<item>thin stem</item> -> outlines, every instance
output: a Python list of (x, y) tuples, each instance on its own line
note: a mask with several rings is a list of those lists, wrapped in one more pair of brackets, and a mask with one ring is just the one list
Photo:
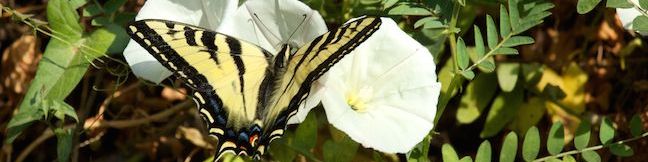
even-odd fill
[(478, 60), (473, 64), (467, 68), (460, 72), (467, 71), (468, 71), (472, 70), (477, 67), (480, 63), (484, 61), (493, 55), (494, 55), (494, 51), (495, 51), (503, 46), (504, 42), (505, 42), (514, 35), (514, 32), (511, 32), (505, 37), (492, 49), (481, 58)]
[[(106, 58), (119, 63), (123, 65), (128, 65), (122, 61), (105, 55), (105, 53), (101, 52), (98, 50), (83, 44), (75, 44), (68, 41), (56, 35), (64, 35), (66, 34), (62, 34), (57, 31), (52, 29), (45, 25), (40, 25), (32, 23), (37, 21), (29, 17), (23, 16), (20, 15), (24, 15), (8, 7), (2, 7), (2, 10), (11, 14), (11, 15), (15, 15), (19, 17), (20, 21), (37, 31), (51, 37), (64, 43), (71, 46), (77, 46), (86, 49), (94, 55), (99, 56), (106, 56)], [(43, 29), (44, 28), (48, 30), (52, 32), (51, 33)]]
[(646, 9), (641, 8), (639, 4), (637, 4), (633, 1), (631, 0), (627, 0), (627, 2), (633, 5), (635, 9), (645, 16), (647, 16), (648, 18), (648, 11), (646, 11)]
[(454, 70), (455, 71), (459, 71), (459, 67), (456, 60), (457, 59), (456, 44), (456, 33), (454, 32), (456, 28), (456, 25), (458, 20), (459, 12), (461, 8), (459, 4), (454, 2), (453, 7), (453, 11), (452, 15), (448, 29), (452, 31), (449, 32), (449, 39), (451, 55), (451, 60), (453, 64)]
[(642, 135), (628, 139), (608, 144), (603, 145), (599, 145), (590, 147), (580, 150), (574, 150), (558, 154), (554, 156), (549, 156), (534, 160), (534, 162), (546, 161), (552, 158), (558, 158), (569, 155), (575, 154), (579, 154), (586, 151), (593, 151), (597, 150), (613, 145), (618, 144), (622, 144), (640, 139), (648, 136), (648, 132), (646, 132), (642, 134)]

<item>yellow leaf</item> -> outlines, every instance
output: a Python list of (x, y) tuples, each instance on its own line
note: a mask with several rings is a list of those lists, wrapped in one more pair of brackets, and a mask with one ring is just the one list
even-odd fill
[(545, 104), (549, 115), (550, 115), (553, 122), (561, 121), (565, 127), (565, 141), (568, 142), (573, 138), (573, 134), (580, 123), (580, 119), (576, 116), (585, 111), (585, 94), (584, 87), (588, 78), (587, 73), (580, 69), (576, 63), (572, 62), (563, 71), (562, 76), (557, 74), (557, 73), (549, 68), (545, 68), (543, 75), (536, 86), (537, 90), (541, 92), (545, 87), (546, 85), (551, 84), (559, 87), (567, 95), (561, 100), (556, 103), (552, 101), (547, 100)]

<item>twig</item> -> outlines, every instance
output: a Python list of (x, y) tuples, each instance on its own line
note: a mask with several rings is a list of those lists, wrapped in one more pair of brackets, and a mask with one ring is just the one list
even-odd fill
[[(127, 120), (102, 121), (97, 122), (100, 124), (94, 125), (84, 126), (85, 130), (86, 129), (94, 128), (93, 129), (106, 127), (110, 127), (119, 129), (124, 128), (135, 126), (147, 123), (153, 121), (157, 121), (172, 115), (176, 112), (183, 109), (188, 108), (192, 105), (190, 101), (185, 101), (161, 112), (156, 114), (139, 119)], [(24, 161), (27, 156), (39, 145), (46, 140), (50, 138), (55, 135), (51, 129), (47, 129), (35, 140), (26, 147), (19, 155), (16, 160), (16, 162), (20, 162)], [(69, 129), (74, 127), (74, 125), (69, 125), (64, 127), (65, 129)]]
[(547, 156), (533, 161), (535, 162), (539, 162), (548, 160), (552, 158), (558, 158), (569, 155), (575, 154), (579, 154), (586, 151), (593, 151), (597, 150), (613, 145), (618, 144), (622, 144), (640, 139), (648, 136), (648, 132), (646, 132), (642, 134), (642, 135), (628, 139), (608, 144), (603, 145), (599, 145), (590, 147), (580, 150), (574, 150), (558, 154), (554, 156)]
[[(192, 103), (188, 101), (186, 101), (181, 103), (154, 115), (148, 116), (144, 118), (127, 120), (117, 120), (109, 121), (99, 120), (96, 125), (90, 125), (84, 128), (87, 129), (91, 129), (107, 127), (117, 128), (118, 129), (130, 127), (139, 125), (154, 121), (158, 121), (169, 116), (174, 114), (177, 111), (190, 107)], [(97, 120), (99, 119), (95, 119), (93, 120)]]
[[(39, 145), (46, 140), (54, 136), (54, 132), (50, 129), (46, 129), (40, 136), (26, 147), (19, 155), (16, 160), (16, 162), (20, 162), (24, 161), (27, 156)], [(74, 127), (74, 125), (68, 125), (70, 126), (65, 126), (64, 129), (70, 129)]]

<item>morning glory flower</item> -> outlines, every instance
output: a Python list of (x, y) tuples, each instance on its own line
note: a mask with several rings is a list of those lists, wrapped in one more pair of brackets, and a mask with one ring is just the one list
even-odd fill
[[(380, 29), (329, 70), (327, 76), (319, 80), (317, 84), (322, 88), (320, 97), (329, 122), (338, 129), (344, 132), (353, 139), (364, 146), (388, 153), (404, 153), (409, 151), (429, 133), (433, 126), (441, 85), (437, 80), (433, 58), (427, 49), (400, 29), (392, 19), (382, 18)], [(297, 113), (307, 113), (307, 111), (301, 111)]]
[[(249, 0), (238, 7), (238, 0), (148, 0), (140, 11), (134, 20), (151, 19), (161, 19), (175, 21), (198, 26), (205, 28), (256, 44), (272, 53), (279, 51), (282, 44), (289, 44), (295, 47), (299, 47), (327, 31), (324, 21), (318, 13), (297, 0)], [(156, 83), (160, 82), (173, 74), (165, 68), (145, 50), (135, 42), (131, 40), (124, 51), (124, 55), (134, 74), (140, 78)]]

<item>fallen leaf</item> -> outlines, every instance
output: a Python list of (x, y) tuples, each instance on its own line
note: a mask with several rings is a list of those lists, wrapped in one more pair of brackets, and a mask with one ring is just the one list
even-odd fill
[(214, 146), (205, 140), (203, 135), (199, 130), (195, 128), (189, 127), (179, 126), (176, 133), (176, 138), (182, 138), (186, 139), (193, 144), (199, 147), (207, 149), (214, 149)]

